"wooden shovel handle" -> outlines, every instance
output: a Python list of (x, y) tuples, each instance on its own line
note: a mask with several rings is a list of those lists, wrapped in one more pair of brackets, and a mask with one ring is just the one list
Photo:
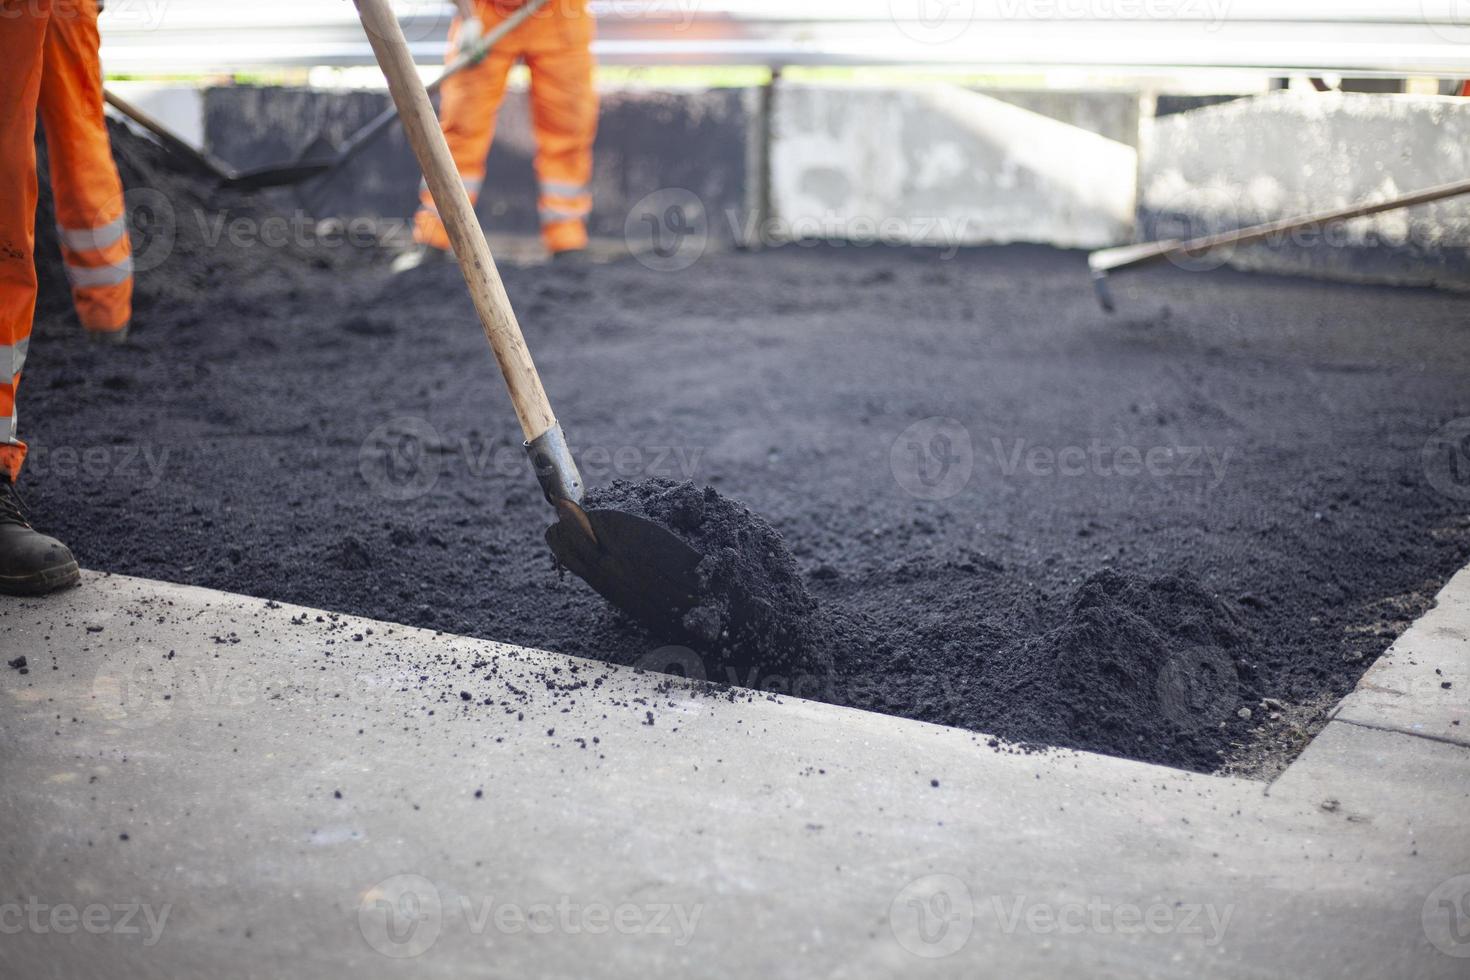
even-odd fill
[(526, 440), (531, 442), (557, 423), (481, 228), (460, 179), (428, 95), (416, 69), (405, 38), (387, 0), (354, 0), (370, 43), (388, 83), (389, 90), (453, 248), (487, 338), (499, 364)]

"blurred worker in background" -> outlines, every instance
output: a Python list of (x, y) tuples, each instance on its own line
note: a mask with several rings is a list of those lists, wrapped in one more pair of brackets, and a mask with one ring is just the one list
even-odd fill
[[(509, 72), (519, 59), (527, 64), (531, 78), (531, 116), (537, 147), (535, 166), (539, 187), (538, 207), (543, 241), (554, 260), (578, 260), (587, 245), (586, 219), (591, 207), (592, 150), (598, 110), (590, 48), (594, 25), (585, 0), (550, 0), (493, 47), (480, 63), (447, 79), (442, 88), (440, 118), (446, 140), (471, 202), (478, 200), (499, 107), (505, 94)], [(456, 0), (461, 12), (450, 30), (449, 63), (529, 0)], [(394, 263), (397, 272), (449, 255), (450, 242), (425, 185), (420, 186), (420, 205), (414, 224), (415, 247)]]
[(104, 118), (96, 0), (0, 0), (0, 163), (8, 179), (0, 193), (0, 593), (40, 594), (77, 583), (77, 561), (63, 544), (30, 528), (14, 488), (27, 450), (17, 431), (16, 397), (29, 342), (37, 293), (33, 251), (38, 185), (34, 139), (38, 109), (45, 129), (61, 249), (78, 317), (91, 337), (114, 341), (125, 338), (131, 313), (132, 267), (121, 182), (112, 158)]

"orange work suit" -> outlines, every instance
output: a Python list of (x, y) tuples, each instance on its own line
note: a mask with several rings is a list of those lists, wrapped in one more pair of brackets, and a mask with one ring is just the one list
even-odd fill
[(37, 290), (34, 262), (34, 219), (38, 193), (34, 139), (38, 108), (45, 128), (62, 253), (79, 317), (89, 331), (108, 332), (125, 329), (131, 314), (131, 257), (122, 190), (105, 129), (96, 0), (72, 0), (60, 5), (47, 0), (0, 0), (0, 162), (13, 181), (0, 197), (0, 474), (14, 480), (22, 465), (26, 446), (17, 437), (16, 395), (28, 348)]
[[(543, 241), (551, 253), (586, 247), (586, 220), (591, 208), (592, 147), (596, 129), (598, 107), (590, 45), (593, 35), (593, 22), (585, 0), (552, 0), (494, 46), (482, 62), (447, 79), (442, 87), (440, 123), (470, 201), (477, 201), (485, 173), (485, 164), (510, 69), (520, 59), (530, 68), (532, 123), (537, 146), (535, 166), (539, 187), (538, 207)], [(420, 188), (420, 207), (415, 217), (415, 241), (448, 250), (449, 239), (425, 185)], [(521, 0), (474, 0), (487, 33), (521, 6)], [(451, 29), (448, 62), (454, 59), (460, 23), (457, 18)]]

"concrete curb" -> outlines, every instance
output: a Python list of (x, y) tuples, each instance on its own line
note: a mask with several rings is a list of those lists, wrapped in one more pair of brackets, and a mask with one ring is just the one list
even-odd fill
[(1436, 596), (1436, 606), (1414, 623), (1365, 674), (1354, 691), (1340, 703), (1332, 716), (1336, 721), (1441, 740), (1470, 748), (1470, 568), (1454, 576)]

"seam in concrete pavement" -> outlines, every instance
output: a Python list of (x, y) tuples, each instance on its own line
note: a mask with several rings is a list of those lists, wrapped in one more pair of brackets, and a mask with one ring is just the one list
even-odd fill
[(1431, 734), (1409, 730), (1401, 727), (1382, 725), (1376, 725), (1350, 719), (1338, 717), (1335, 710), (1329, 721), (1344, 724), (1375, 731), (1397, 734), (1418, 738), (1453, 746), (1464, 751), (1470, 751), (1470, 747), (1460, 741)]

